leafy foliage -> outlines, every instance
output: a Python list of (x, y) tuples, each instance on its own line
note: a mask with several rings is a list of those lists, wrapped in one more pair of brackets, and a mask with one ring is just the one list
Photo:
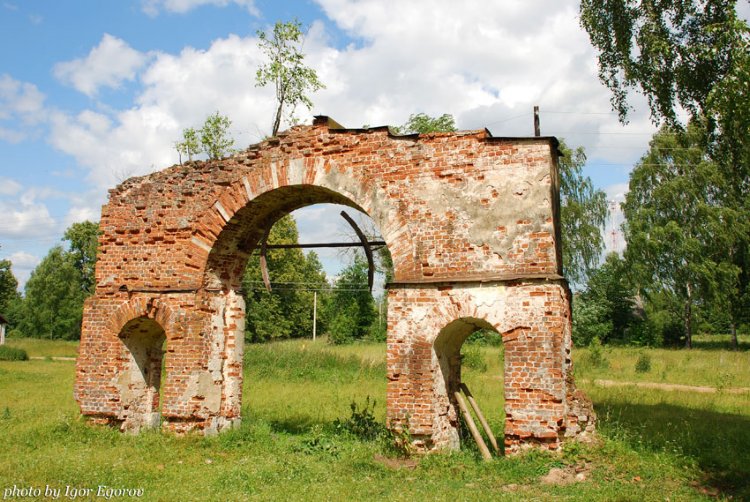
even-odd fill
[(392, 131), (396, 134), (412, 134), (416, 133), (425, 134), (435, 132), (451, 132), (457, 130), (453, 116), (449, 114), (444, 114), (439, 117), (432, 117), (424, 113), (410, 114), (406, 123), (399, 127), (391, 127)]
[(55, 246), (34, 270), (25, 286), (25, 296), (21, 307), (17, 326), (19, 331), (25, 336), (40, 338), (73, 340), (80, 338), (82, 307), (85, 293), (82, 287), (81, 272), (76, 268), (74, 258), (60, 246)]
[(202, 152), (201, 142), (197, 131), (192, 127), (183, 130), (183, 141), (175, 143), (175, 147), (180, 154), (188, 157), (188, 161), (193, 161), (193, 156)]
[[(647, 97), (654, 122), (664, 121), (675, 130), (682, 130), (677, 111), (680, 107), (690, 112), (692, 122), (703, 122), (705, 137), (703, 148), (706, 159), (714, 162), (725, 181), (712, 195), (714, 205), (724, 207), (726, 217), (733, 211), (734, 217), (725, 224), (735, 230), (734, 236), (721, 235), (726, 258), (715, 263), (727, 274), (733, 266), (735, 275), (731, 285), (724, 282), (724, 298), (715, 298), (731, 316), (731, 331), (750, 318), (750, 165), (750, 86), (750, 26), (737, 16), (735, 0), (581, 0), (581, 21), (599, 55), (599, 78), (612, 92), (612, 104), (625, 122), (629, 108), (627, 97), (630, 90), (637, 89)], [(690, 343), (691, 306), (695, 285), (690, 282), (699, 276), (715, 275), (711, 270), (698, 271), (703, 266), (692, 263), (682, 271), (693, 270), (692, 278), (680, 277), (682, 292), (672, 292), (684, 301), (682, 307), (686, 344)], [(680, 220), (676, 220), (672, 228), (662, 227), (661, 236), (667, 239), (670, 232), (678, 239), (677, 248), (685, 253), (687, 241), (681, 241)], [(690, 177), (688, 171), (700, 166), (690, 165), (681, 176)], [(696, 177), (702, 178), (706, 173), (695, 171)], [(695, 196), (693, 189), (682, 199)], [(701, 206), (692, 201), (690, 207)]]
[(329, 329), (329, 342), (336, 344), (346, 343), (363, 338), (368, 332), (377, 315), (375, 309), (373, 297), (368, 288), (368, 265), (365, 259), (357, 254), (352, 264), (344, 269), (337, 280), (333, 289), (330, 306), (331, 310), (331, 323)]
[(0, 260), (0, 313), (12, 323), (13, 319), (11, 312), (14, 308), (16, 304), (21, 298), (17, 290), (18, 282), (12, 271), (12, 263), (8, 260)]
[(583, 147), (572, 150), (562, 140), (558, 148), (562, 154), (558, 161), (560, 170), (561, 223), (562, 231), (563, 267), (565, 276), (573, 283), (583, 283), (599, 262), (604, 246), (602, 233), (608, 213), (606, 196), (603, 191), (594, 188), (590, 178), (583, 176), (582, 170), (586, 162), (586, 157)]
[(200, 131), (200, 139), (202, 147), (210, 159), (219, 159), (231, 153), (234, 140), (228, 136), (228, 130), (231, 125), (231, 120), (226, 116), (222, 115), (218, 111), (206, 118), (203, 126)]
[(695, 114), (706, 110), (707, 102), (715, 84), (736, 78), (744, 69), (735, 56), (737, 49), (747, 37), (747, 25), (736, 18), (735, 1), (671, 0), (581, 0), (581, 24), (588, 33), (593, 46), (599, 51), (599, 78), (612, 92), (612, 104), (624, 120), (628, 112), (627, 95), (630, 90), (637, 88), (647, 97), (653, 118), (663, 118), (673, 124), (677, 122), (676, 107), (679, 105)]
[[(325, 329), (326, 324), (324, 315), (325, 291), (328, 286), (319, 259), (313, 251), (306, 256), (301, 249), (272, 249), (267, 252), (268, 271), (272, 284), (272, 292), (267, 292), (262, 282), (259, 254), (253, 255), (248, 262), (243, 279), (243, 287), (246, 303), (246, 338), (250, 341), (258, 342), (274, 339), (312, 336), (314, 290), (319, 289), (318, 299), (321, 304), (318, 309), (318, 333)], [(274, 224), (268, 239), (269, 244), (298, 243), (298, 233), (293, 216), (286, 215)]]
[(697, 120), (690, 123), (685, 132), (664, 127), (652, 138), (649, 151), (638, 163), (631, 174), (630, 187), (623, 208), (627, 220), (624, 229), (628, 244), (625, 254), (633, 278), (639, 289), (647, 298), (658, 290), (673, 299), (672, 303), (683, 325), (683, 334), (686, 346), (690, 347), (694, 323), (693, 312), (695, 304), (702, 301), (729, 301), (724, 292), (732, 292), (739, 271), (735, 265), (728, 261), (726, 251), (737, 240), (737, 212), (720, 204), (720, 196), (724, 186), (724, 179), (718, 165), (706, 156), (706, 132), (703, 123)]
[(268, 61), (258, 69), (256, 75), (256, 86), (262, 87), (272, 83), (275, 89), (276, 105), (271, 135), (276, 137), (286, 108), (286, 117), (293, 123), (295, 109), (300, 103), (311, 110), (313, 104), (308, 95), (326, 87), (319, 80), (315, 70), (304, 64), (304, 54), (301, 49), (304, 37), (301, 23), (296, 20), (286, 23), (276, 22), (270, 34), (263, 31), (257, 31), (259, 40), (258, 44)]
[(69, 242), (69, 253), (74, 265), (79, 272), (81, 277), (81, 287), (85, 294), (89, 295), (93, 293), (95, 283), (94, 270), (97, 254), (99, 230), (99, 224), (88, 221), (74, 223), (65, 231), (63, 239)]

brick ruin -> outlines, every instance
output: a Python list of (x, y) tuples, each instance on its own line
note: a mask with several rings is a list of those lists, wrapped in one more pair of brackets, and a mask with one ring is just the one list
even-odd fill
[(484, 130), (394, 137), (387, 128), (345, 129), (326, 117), (316, 117), (312, 126), (299, 126), (226, 159), (173, 166), (151, 175), (129, 179), (111, 191), (102, 212), (95, 294), (86, 301), (74, 394), (84, 416), (131, 431), (158, 426), (177, 432), (192, 430), (214, 433), (239, 424), (243, 381), (244, 302), (239, 285), (248, 256), (257, 248), (266, 228), (284, 214), (314, 203), (339, 203), (364, 212), (374, 220), (393, 257), (394, 281), (388, 286), (387, 419), (391, 427), (408, 427), (416, 447), (426, 450), (457, 447), (459, 440), (459, 422), (453, 394), (461, 382), (460, 345), (478, 328), (496, 329), (505, 347), (505, 446), (510, 453), (529, 445), (557, 449), (565, 439), (593, 431), (593, 414), (588, 400), (574, 386), (571, 369), (570, 291), (561, 273), (557, 140), (548, 137), (498, 138)]

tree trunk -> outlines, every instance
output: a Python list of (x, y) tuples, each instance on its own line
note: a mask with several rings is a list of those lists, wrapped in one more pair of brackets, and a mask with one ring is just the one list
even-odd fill
[(274, 137), (277, 135), (278, 130), (280, 126), (280, 123), (282, 111), (282, 104), (279, 104), (274, 121), (272, 129), (272, 133), (271, 136)]
[(736, 323), (732, 321), (730, 329), (731, 333), (731, 346), (732, 350), (738, 350), (738, 341), (737, 336)]

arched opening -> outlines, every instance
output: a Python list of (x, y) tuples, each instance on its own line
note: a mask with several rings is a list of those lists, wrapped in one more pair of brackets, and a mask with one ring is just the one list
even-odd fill
[(491, 442), (487, 432), (481, 424), (473, 404), (479, 406), (494, 439), (502, 452), (505, 414), (504, 409), (504, 359), (501, 344), (501, 336), (493, 326), (485, 320), (471, 317), (463, 317), (450, 322), (439, 333), (434, 342), (434, 350), (438, 363), (440, 374), (436, 380), (437, 395), (446, 401), (442, 405), (446, 419), (438, 434), (443, 436), (443, 444), (452, 449), (459, 449), (463, 440), (473, 441), (466, 426), (467, 419), (463, 417), (457, 394), (460, 394), (465, 408), (470, 411), (477, 427), (487, 443), (488, 448), (492, 449)]
[[(335, 204), (339, 212), (343, 209), (354, 218), (359, 213), (371, 223), (368, 229), (381, 229), (382, 217), (377, 211), (372, 220), (362, 206), (343, 194), (328, 188), (312, 185), (295, 185), (276, 188), (255, 197), (229, 217), (213, 245), (205, 268), (204, 291), (209, 296), (214, 312), (211, 326), (222, 340), (226, 356), (225, 361), (231, 361), (239, 371), (225, 371), (225, 385), (234, 385), (230, 392), (222, 391), (222, 413), (228, 417), (238, 417), (241, 409), (247, 416), (250, 406), (241, 406), (242, 394), (257, 400), (262, 394), (254, 390), (261, 380), (270, 387), (276, 384), (257, 372), (257, 365), (266, 363), (261, 353), (265, 349), (256, 345), (245, 345), (247, 341), (258, 342), (295, 338), (312, 340), (314, 325), (318, 337), (326, 333), (313, 320), (316, 292), (319, 301), (317, 315), (321, 315), (320, 297), (322, 288), (335, 289), (335, 284), (310, 285), (306, 279), (293, 275), (275, 275), (271, 267), (275, 256), (290, 254), (290, 248), (280, 249), (272, 246), (291, 243), (267, 241), (276, 225), (290, 225), (283, 218), (299, 209), (322, 204)], [(326, 235), (322, 232), (305, 232), (299, 228), (299, 244), (351, 243), (362, 245), (353, 231), (343, 238), (340, 234)], [(286, 403), (304, 402), (312, 390), (309, 382), (300, 381), (299, 396), (291, 396), (297, 373), (308, 371), (305, 361), (290, 364), (298, 369), (283, 390)], [(301, 297), (306, 298), (307, 309), (303, 314), (308, 316), (302, 332), (289, 333), (287, 328), (300, 312), (286, 312), (283, 308), (290, 301), (296, 301)], [(248, 265), (257, 268), (264, 241), (268, 243), (266, 252), (271, 291), (279, 292), (277, 299), (269, 298), (261, 273), (256, 270), (248, 281)], [(274, 317), (265, 322), (266, 333), (260, 333), (256, 308), (263, 308), (263, 302), (274, 311)], [(292, 406), (285, 405), (282, 416), (276, 418), (286, 422), (307, 423), (295, 414)], [(379, 395), (368, 395), (379, 403), (378, 412), (384, 412), (385, 384), (380, 378), (377, 385)], [(373, 319), (385, 329), (386, 310), (373, 303)], [(341, 408), (345, 413), (351, 403), (352, 394), (335, 392)], [(272, 355), (282, 360), (299, 356), (287, 353), (295, 347), (279, 347), (279, 353)], [(324, 361), (324, 357), (309, 350), (304, 358)], [(385, 342), (382, 346), (382, 365), (376, 362), (385, 374)], [(341, 350), (341, 359), (349, 362), (353, 353)], [(267, 332), (285, 328), (283, 336), (275, 337)], [(379, 241), (388, 240), (378, 232), (368, 236)], [(245, 298), (245, 302), (230, 303), (233, 296)], [(295, 249), (303, 261), (310, 253)], [(315, 414), (322, 419), (329, 416), (316, 410)], [(369, 352), (367, 366), (373, 366)], [(275, 404), (265, 409), (277, 409)], [(361, 402), (369, 396), (361, 395)], [(243, 375), (247, 380), (241, 386)], [(317, 223), (308, 218), (307, 223)], [(278, 261), (290, 261), (287, 257)], [(245, 336), (253, 330), (252, 336)]]
[(143, 316), (129, 321), (122, 329), (119, 336), (127, 350), (127, 357), (124, 370), (120, 372), (117, 381), (123, 406), (124, 416), (121, 429), (136, 432), (142, 429), (158, 428), (161, 422), (160, 405), (160, 395), (166, 334), (161, 325), (153, 319)]

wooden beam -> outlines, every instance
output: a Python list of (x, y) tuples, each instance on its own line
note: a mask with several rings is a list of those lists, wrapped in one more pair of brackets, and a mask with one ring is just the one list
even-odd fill
[(477, 444), (484, 460), (487, 461), (493, 459), (490, 452), (479, 432), (473, 418), (472, 418), (460, 392), (456, 391), (454, 394), (456, 400), (473, 437)]
[(500, 450), (495, 437), (478, 404), (469, 390), (465, 383), (461, 383), (460, 386), (467, 398), (490, 441), (496, 453), (499, 454)]

